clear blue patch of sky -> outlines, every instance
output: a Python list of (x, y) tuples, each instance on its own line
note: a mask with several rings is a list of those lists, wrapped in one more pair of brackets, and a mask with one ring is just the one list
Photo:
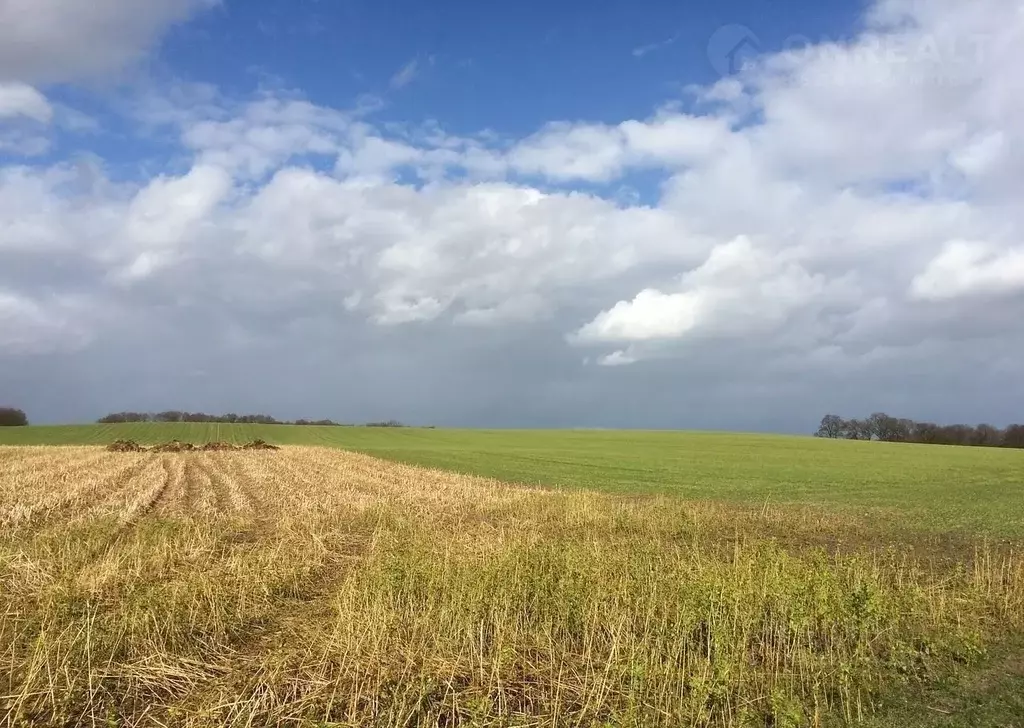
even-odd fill
[[(491, 3), (463, 0), (428, 3), (400, 0), (226, 0), (218, 7), (172, 30), (163, 42), (155, 67), (159, 78), (211, 84), (229, 99), (244, 100), (261, 88), (293, 89), (319, 105), (352, 110), (364, 94), (380, 96), (385, 104), (370, 117), (373, 123), (399, 122), (413, 127), (431, 121), (450, 134), (471, 135), (490, 129), (506, 140), (523, 137), (556, 120), (614, 123), (648, 116), (663, 104), (677, 102), (695, 112), (685, 86), (712, 83), (722, 76), (722, 48), (751, 35), (740, 55), (778, 50), (794, 39), (837, 40), (854, 34), (865, 5), (858, 0), (824, 3), (770, 0), (683, 3), (655, 0), (598, 2), (522, 0), (517, 3)], [(185, 171), (189, 156), (180, 148), (178, 128), (143, 128), (128, 114), (111, 112), (119, 95), (115, 89), (51, 88), (47, 95), (96, 121), (96, 129), (55, 130), (52, 149), (43, 159), (57, 159), (86, 150), (107, 161), (114, 179), (131, 179)], [(661, 173), (652, 171), (590, 191), (612, 198), (634, 188), (643, 204), (657, 201)], [(410, 61), (417, 69), (403, 86), (391, 82)]]
[[(414, 122), (435, 118), (451, 133), (470, 134), (486, 128), (511, 136), (524, 136), (551, 120), (615, 122), (648, 116), (657, 106), (680, 96), (685, 85), (711, 83), (720, 77), (721, 61), (709, 58), (709, 42), (724, 25), (749, 28), (756, 48), (767, 52), (783, 48), (789, 39), (832, 40), (848, 37), (855, 31), (865, 3), (855, 0), (821, 3), (808, 0), (737, 0), (730, 2), (531, 0), (509, 3), (451, 0), (438, 3), (398, 0), (225, 0), (222, 6), (173, 31), (164, 43), (162, 59), (172, 71), (189, 80), (214, 83), (230, 95), (244, 95), (266, 82), (300, 90), (318, 104), (349, 109), (360, 94), (377, 94), (387, 99), (379, 118)], [(418, 61), (417, 74), (404, 86), (392, 88), (391, 79), (410, 61)]]

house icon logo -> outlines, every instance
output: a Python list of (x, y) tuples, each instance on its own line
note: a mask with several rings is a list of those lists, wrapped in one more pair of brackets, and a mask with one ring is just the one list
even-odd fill
[(708, 58), (712, 66), (718, 74), (724, 77), (736, 74), (755, 61), (762, 53), (760, 39), (746, 26), (735, 24), (731, 24), (718, 28), (709, 39), (707, 51)]

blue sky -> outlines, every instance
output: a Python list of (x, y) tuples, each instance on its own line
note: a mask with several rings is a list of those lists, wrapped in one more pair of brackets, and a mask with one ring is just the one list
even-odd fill
[(859, 417), (879, 409), (918, 419), (1003, 423), (1019, 418), (1024, 309), (1024, 218), (1019, 210), (1024, 150), (1024, 16), (1015, 0), (880, 0), (834, 3), (746, 0), (727, 3), (375, 3), (323, 0), (11, 0), (0, 8), (0, 403), (24, 407), (36, 421), (90, 420), (112, 410), (265, 410), (280, 417), (391, 418), (448, 425), (682, 427), (807, 432), (826, 410)]
[[(356, 108), (361, 102), (375, 105), (374, 119), (384, 124), (438, 123), (448, 133), (470, 135), (486, 130), (508, 138), (524, 137), (557, 120), (614, 123), (624, 119), (645, 117), (665, 103), (690, 108), (695, 100), (688, 87), (711, 84), (722, 78), (723, 51), (744, 43), (739, 62), (757, 52), (771, 52), (805, 40), (840, 40), (851, 36), (859, 22), (862, 3), (789, 3), (781, 10), (774, 0), (745, 0), (726, 4), (541, 2), (501, 4), (462, 1), (442, 3), (259, 0), (247, 3), (225, 3), (185, 25), (170, 29), (157, 64), (159, 72), (196, 83), (213, 84), (225, 93), (243, 96), (261, 88), (296, 91), (315, 103), (337, 108)], [(582, 185), (610, 196), (625, 187), (643, 203), (653, 203), (665, 175), (632, 171), (614, 185)], [(148, 150), (119, 138), (110, 142), (107, 159), (123, 159), (129, 164)]]
[[(861, 2), (812, 3), (748, 0), (726, 3), (633, 2), (604, 3), (531, 1), (511, 4), (468, 2), (423, 3), (405, 2), (372, 3), (347, 0), (255, 0), (245, 3), (227, 1), (186, 23), (171, 27), (149, 69), (155, 75), (214, 85), (227, 94), (242, 96), (264, 87), (297, 91), (317, 104), (352, 109), (361, 97), (375, 97), (383, 103), (375, 117), (383, 122), (402, 123), (435, 120), (453, 134), (471, 134), (487, 129), (513, 137), (526, 136), (553, 120), (615, 122), (628, 118), (642, 118), (664, 103), (692, 104), (687, 86), (711, 84), (722, 77), (709, 53), (721, 55), (711, 39), (725, 28), (724, 42), (742, 39), (745, 28), (760, 51), (771, 52), (803, 39), (838, 40), (850, 37), (860, 24)], [(107, 86), (100, 93), (116, 92)]]
[[(443, 3), (257, 0), (249, 3), (228, 3), (172, 33), (165, 42), (163, 58), (172, 70), (191, 80), (211, 82), (240, 93), (250, 90), (263, 74), (289, 88), (300, 88), (319, 103), (344, 107), (360, 94), (388, 95), (389, 104), (382, 116), (391, 120), (438, 119), (460, 134), (487, 128), (514, 135), (527, 134), (551, 119), (614, 121), (645, 114), (686, 85), (712, 83), (718, 75), (707, 58), (708, 41), (719, 27), (734, 24), (750, 27), (767, 51), (774, 50), (792, 36), (841, 38), (851, 34), (861, 9), (856, 2), (819, 3), (752, 0), (726, 3), (537, 1), (514, 3), (447, 2)], [(417, 62), (417, 77), (396, 94), (389, 87), (391, 80), (411, 62)]]

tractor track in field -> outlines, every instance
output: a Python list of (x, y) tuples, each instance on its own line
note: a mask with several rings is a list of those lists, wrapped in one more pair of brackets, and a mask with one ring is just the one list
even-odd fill
[(108, 536), (96, 547), (84, 564), (84, 568), (100, 563), (114, 551), (139, 525), (154, 509), (172, 486), (172, 474), (165, 461), (154, 454), (136, 466), (135, 476), (125, 481), (130, 485), (139, 476), (143, 475), (160, 460), (159, 465), (162, 473), (158, 480), (159, 484), (147, 491), (142, 492), (121, 517), (117, 526), (110, 531)]
[(230, 514), (235, 511), (230, 486), (226, 481), (222, 472), (217, 467), (210, 457), (204, 456), (198, 466), (209, 479), (210, 488), (213, 494), (214, 508), (216, 512), (222, 515)]
[(135, 526), (156, 508), (157, 504), (161, 502), (173, 486), (173, 474), (171, 469), (168, 464), (168, 460), (165, 457), (161, 462), (164, 474), (161, 484), (153, 493), (140, 503), (139, 507), (130, 512), (128, 517), (124, 523), (128, 526)]
[(253, 493), (257, 489), (253, 481), (246, 475), (241, 467), (234, 464), (237, 452), (215, 452), (203, 453), (195, 460), (193, 473), (200, 475), (195, 486), (197, 493), (192, 505), (197, 508), (202, 499), (201, 486), (198, 481), (208, 479), (208, 489), (213, 495), (213, 510), (222, 515), (234, 515), (259, 520), (265, 518), (261, 500)]
[(156, 455), (149, 455), (140, 458), (134, 463), (122, 469), (105, 481), (104, 485), (97, 489), (98, 493), (101, 497), (99, 502), (87, 508), (87, 511), (91, 512), (114, 503), (119, 495), (128, 491), (134, 484), (137, 479), (156, 459)]
[[(160, 466), (163, 472), (159, 485), (136, 500), (122, 518), (119, 528), (117, 529), (118, 537), (133, 529), (148, 515), (153, 511), (172, 486), (172, 474), (165, 459), (161, 459)], [(151, 465), (158, 458), (151, 458), (146, 461), (146, 465)], [(140, 473), (145, 472), (145, 468)]]
[(272, 611), (240, 633), (232, 651), (222, 662), (206, 665), (205, 678), (197, 681), (180, 697), (180, 704), (191, 707), (195, 715), (214, 720), (216, 724), (235, 725), (234, 709), (246, 701), (224, 700), (224, 696), (258, 696), (262, 690), (261, 675), (266, 655), (283, 652), (304, 626), (311, 623), (328, 621), (334, 617), (335, 608), (331, 598), (349, 576), (354, 565), (365, 557), (372, 545), (373, 533), (353, 533), (344, 538), (335, 540), (336, 545), (344, 544), (345, 548), (331, 554), (327, 560), (308, 574), (301, 594), (280, 601)]
[(229, 453), (217, 453), (212, 458), (219, 471), (223, 474), (234, 502), (242, 511), (258, 520), (263, 520), (267, 517), (266, 504), (259, 494), (264, 488), (254, 477), (251, 471), (246, 469), (249, 458), (243, 460)]
[(187, 506), (191, 515), (213, 515), (223, 512), (225, 503), (223, 494), (215, 485), (213, 469), (205, 458), (199, 459), (188, 459), (186, 476), (188, 483), (189, 500)]
[(181, 505), (186, 503), (185, 492), (185, 469), (186, 461), (181, 458), (174, 458), (165, 455), (161, 459), (161, 464), (165, 472), (165, 484), (147, 512), (159, 513), (169, 515), (173, 514)]
[[(34, 513), (26, 519), (25, 525), (30, 528), (38, 529), (72, 521), (76, 518), (75, 510), (79, 509), (82, 514), (92, 514), (107, 499), (130, 488), (139, 474), (143, 472), (153, 459), (143, 458), (98, 480), (92, 485), (76, 489), (62, 495), (52, 502), (40, 504)], [(88, 459), (85, 464), (75, 468), (75, 472), (83, 470), (90, 464), (101, 461), (97, 459)]]
[(182, 475), (181, 502), (181, 511), (187, 515), (196, 515), (200, 512), (199, 505), (200, 500), (198, 478), (200, 474), (200, 470), (194, 459), (189, 459), (184, 462)]

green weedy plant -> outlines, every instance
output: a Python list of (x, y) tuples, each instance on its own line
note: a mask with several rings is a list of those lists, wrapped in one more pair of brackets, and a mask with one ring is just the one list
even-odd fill
[[(392, 535), (394, 546), (372, 558), (336, 595), (337, 620), (332, 630), (317, 629), (298, 639), (321, 646), (315, 660), (295, 662), (289, 692), (307, 685), (333, 684), (342, 695), (360, 685), (375, 685), (373, 707), (310, 704), (344, 724), (375, 724), (375, 712), (387, 705), (384, 716), (407, 715), (415, 725), (435, 724), (436, 720), (500, 725), (542, 715), (545, 725), (597, 724), (611, 720), (646, 725), (765, 725), (810, 721), (818, 710), (858, 721), (893, 679), (920, 679), (981, 648), (953, 599), (979, 598), (970, 580), (940, 583), (902, 562), (866, 557), (799, 556), (762, 543), (739, 547), (723, 559), (709, 542), (696, 559), (692, 541), (683, 546), (654, 539), (625, 546), (592, 538), (581, 543), (576, 534), (538, 536), (537, 531), (494, 534), (490, 543), (426, 531), (420, 526)], [(417, 679), (431, 687), (410, 694), (406, 686)], [(905, 662), (910, 657), (924, 672), (908, 673)], [(926, 591), (932, 601), (918, 601)]]

